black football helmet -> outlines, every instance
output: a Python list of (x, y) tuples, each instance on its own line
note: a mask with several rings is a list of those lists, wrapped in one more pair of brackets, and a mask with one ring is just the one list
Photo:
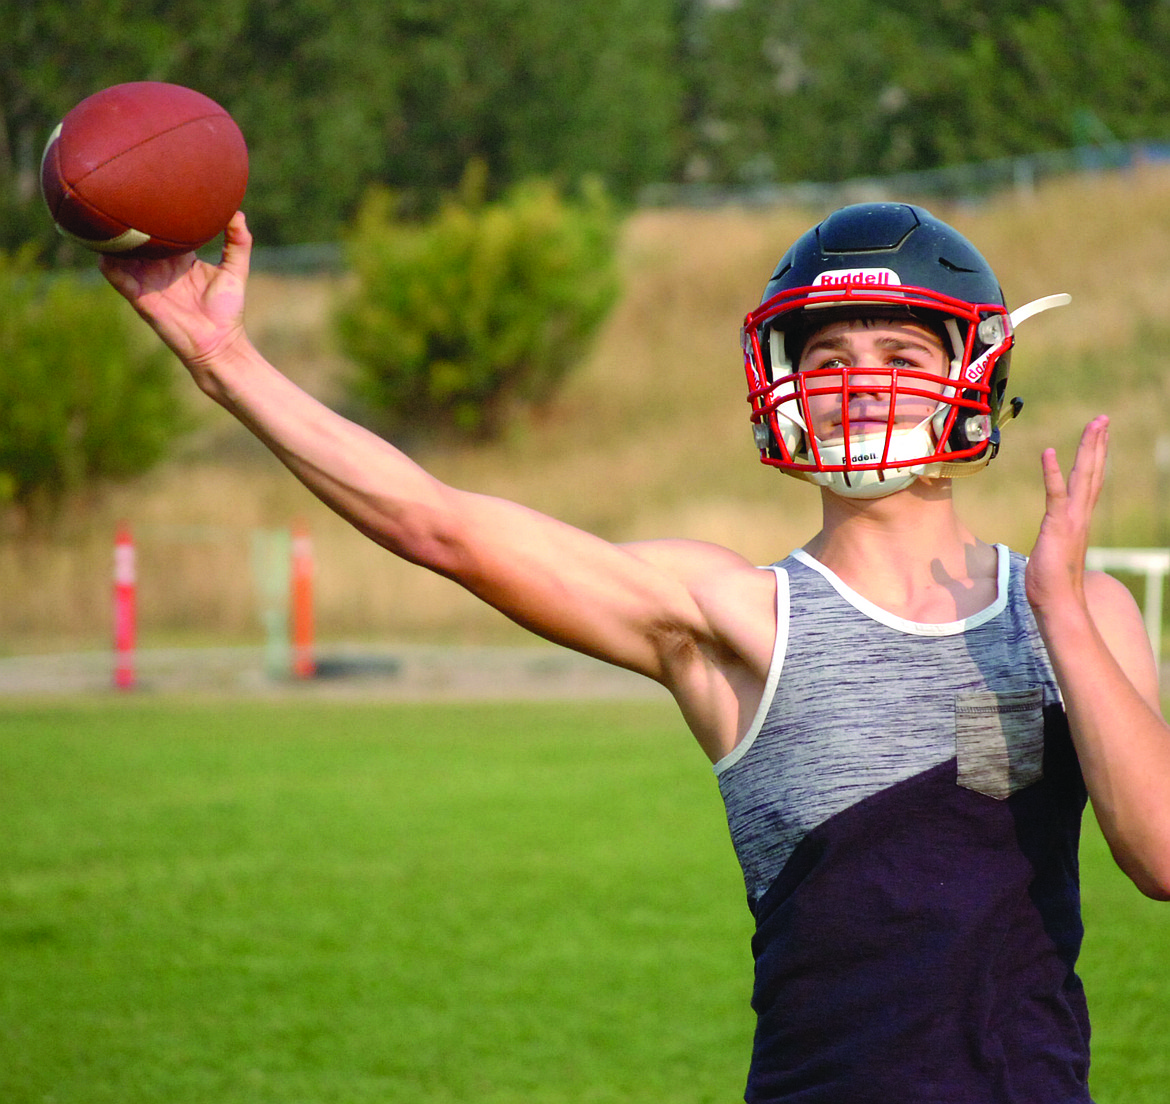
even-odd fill
[[(742, 339), (755, 439), (762, 461), (848, 497), (877, 498), (896, 492), (920, 477), (950, 477), (982, 469), (997, 453), (1015, 324), (1034, 313), (1069, 301), (1069, 296), (1048, 296), (1009, 315), (999, 283), (986, 260), (965, 237), (918, 206), (884, 201), (843, 207), (801, 236), (784, 255), (766, 287), (761, 304), (745, 318)], [(850, 382), (860, 372), (838, 366), (799, 371), (801, 352), (808, 337), (832, 322), (862, 318), (919, 323), (938, 336), (946, 355), (945, 375), (896, 367), (879, 369), (876, 389), (873, 369), (865, 369), (866, 382)], [(874, 432), (871, 424), (851, 434), (848, 413), (842, 415), (841, 437), (820, 441), (810, 430), (809, 396), (837, 395), (845, 412), (860, 388), (880, 394), (884, 407), (885, 431)], [(899, 400), (927, 400), (932, 412), (911, 428), (894, 424)], [(1017, 414), (1021, 403), (1013, 399), (1006, 416)]]

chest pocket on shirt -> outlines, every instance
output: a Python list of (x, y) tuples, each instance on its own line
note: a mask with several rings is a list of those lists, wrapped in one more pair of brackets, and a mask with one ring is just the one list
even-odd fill
[(996, 799), (1001, 800), (1042, 778), (1044, 745), (1043, 694), (1039, 687), (1030, 690), (999, 693), (987, 691), (958, 693), (955, 702), (956, 745), (959, 785)]

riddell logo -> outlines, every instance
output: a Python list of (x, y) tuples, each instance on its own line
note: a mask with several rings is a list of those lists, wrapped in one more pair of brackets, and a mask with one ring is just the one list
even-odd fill
[(872, 288), (877, 289), (900, 286), (901, 282), (897, 273), (887, 268), (832, 270), (820, 273), (814, 281), (814, 287), (835, 291), (846, 288)]

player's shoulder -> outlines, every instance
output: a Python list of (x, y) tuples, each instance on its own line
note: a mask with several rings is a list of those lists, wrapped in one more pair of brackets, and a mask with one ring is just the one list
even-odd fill
[(1094, 571), (1085, 573), (1084, 582), (1085, 598), (1092, 621), (1115, 659), (1130, 680), (1156, 711), (1159, 707), (1160, 696), (1158, 665), (1143, 614), (1129, 589), (1118, 579), (1106, 573)]
[(1116, 577), (1104, 571), (1086, 571), (1084, 575), (1084, 588), (1086, 600), (1095, 617), (1099, 614), (1111, 614), (1115, 616), (1140, 616), (1137, 603), (1128, 587)]
[(753, 563), (741, 554), (718, 544), (694, 540), (669, 539), (641, 542), (626, 546), (631, 553), (680, 585), (703, 614), (704, 622), (719, 634), (737, 636), (742, 631), (734, 628), (746, 620), (767, 622), (767, 611), (775, 609), (776, 577), (774, 573)]
[(754, 577), (759, 574), (759, 568), (740, 553), (716, 543), (690, 539), (668, 538), (633, 542), (623, 545), (629, 553), (648, 563), (681, 574), (720, 575)]
[(1123, 582), (1108, 573), (1100, 571), (1086, 571), (1084, 578), (1085, 601), (1090, 615), (1099, 632), (1103, 635), (1115, 655), (1129, 643), (1142, 652), (1149, 649), (1148, 633), (1143, 615), (1135, 598)]

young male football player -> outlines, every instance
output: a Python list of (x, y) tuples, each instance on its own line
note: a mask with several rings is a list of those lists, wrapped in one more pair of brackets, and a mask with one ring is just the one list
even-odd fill
[(651, 677), (667, 687), (716, 770), (755, 922), (757, 1033), (745, 1100), (849, 1104), (1086, 1104), (1089, 1024), (1075, 964), (1081, 938), (1077, 878), (1077, 832), (1087, 796), (1119, 865), (1147, 896), (1170, 900), (1170, 734), (1159, 712), (1156, 668), (1138, 610), (1121, 584), (1083, 569), (1090, 517), (1104, 475), (1107, 419), (1088, 423), (1067, 481), (1050, 449), (1041, 458), (1047, 508), (1030, 559), (976, 537), (954, 510), (952, 479), (983, 468), (997, 452), (1014, 325), (1050, 300), (1010, 313), (988, 264), (961, 235), (920, 208), (886, 202), (842, 208), (800, 238), (783, 258), (742, 332), (757, 443), (763, 461), (821, 488), (824, 524), (804, 547), (766, 569), (723, 547), (677, 539), (616, 546), (520, 505), (444, 485), (386, 442), (341, 418), (285, 379), (249, 343), (242, 320), (250, 241), (242, 215), (232, 221), (220, 267), (187, 258), (149, 262), (103, 258), (103, 271), (182, 359), (201, 388), (240, 419), (316, 496), (389, 551), (453, 579), (535, 634)]

